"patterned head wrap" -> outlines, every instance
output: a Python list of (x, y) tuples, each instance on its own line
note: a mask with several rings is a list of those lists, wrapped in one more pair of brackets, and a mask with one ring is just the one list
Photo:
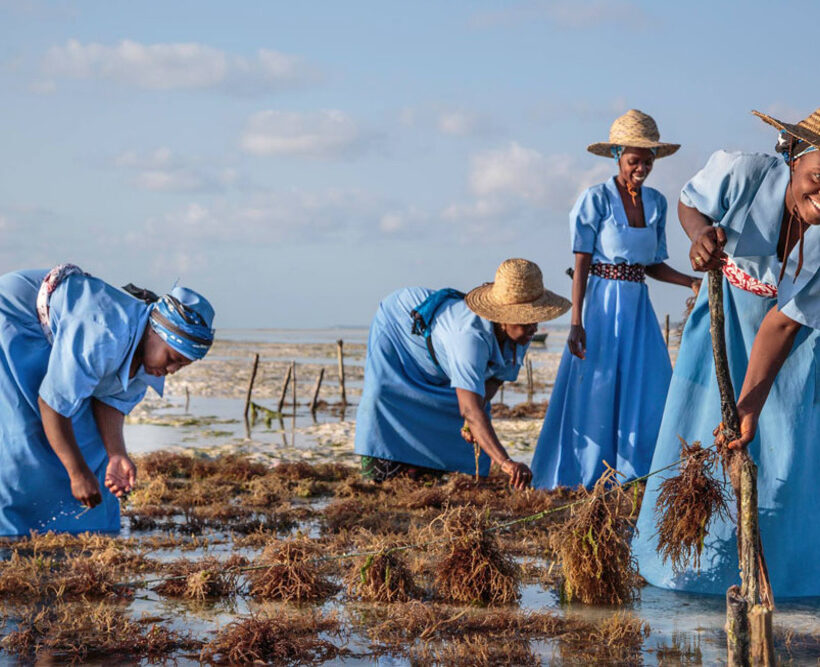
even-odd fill
[(780, 130), (776, 147), (776, 152), (780, 153), (786, 163), (789, 164), (795, 160), (811, 152), (818, 150), (815, 146), (792, 135), (784, 130)]
[(195, 291), (181, 287), (175, 287), (170, 293), (163, 296), (151, 306), (149, 321), (151, 327), (165, 343), (188, 359), (195, 360), (203, 358), (213, 342), (214, 332), (211, 327), (214, 315), (214, 311), (210, 303)]
[[(619, 145), (611, 147), (612, 156), (617, 162), (623, 154), (627, 146)], [(657, 153), (657, 148), (651, 147), (649, 149), (654, 157)]]

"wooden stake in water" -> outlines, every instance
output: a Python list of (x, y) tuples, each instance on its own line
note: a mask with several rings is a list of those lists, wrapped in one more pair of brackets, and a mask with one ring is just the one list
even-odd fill
[(534, 392), (533, 375), (532, 364), (531, 360), (527, 354), (526, 361), (526, 373), (527, 389), (528, 397), (527, 402), (530, 403), (532, 402)]
[(666, 347), (669, 348), (670, 332), (670, 315), (667, 313), (665, 317), (665, 339)]
[(186, 414), (187, 414), (189, 410), (190, 394), (188, 386), (186, 384), (185, 389), (185, 407), (184, 409)]
[(292, 360), (291, 369), (292, 391), (292, 404), (293, 414), (294, 420), (296, 415), (297, 395), (296, 362)]
[(252, 369), (245, 400), (243, 415), (247, 417), (250, 408), (251, 398), (259, 361), (259, 355), (255, 353), (254, 357)]
[(286, 400), (288, 386), (291, 378), (292, 368), (293, 367), (289, 366), (281, 388), (279, 400), (277, 406), (277, 412), (281, 414), (285, 400)]
[(317, 378), (312, 397), (310, 408), (311, 413), (315, 413), (316, 411), (319, 394), (323, 378), (324, 372), (324, 368), (322, 367)]
[[(749, 665), (754, 654), (755, 664), (774, 665), (774, 655), (771, 617), (773, 608), (773, 599), (760, 538), (757, 499), (757, 468), (745, 448), (741, 450), (730, 450), (724, 460), (738, 501), (738, 550), (742, 587), (733, 586), (727, 592), (727, 626), (728, 661), (730, 665)], [(726, 352), (723, 301), (722, 270), (714, 269), (709, 272), (709, 302), (711, 322), (710, 328), (717, 381), (721, 398), (722, 434), (727, 444), (740, 436), (739, 420)]]
[(343, 339), (338, 339), (337, 344), (338, 370), (341, 398), (341, 402), (343, 406), (347, 405), (345, 382), (344, 364), (343, 355)]

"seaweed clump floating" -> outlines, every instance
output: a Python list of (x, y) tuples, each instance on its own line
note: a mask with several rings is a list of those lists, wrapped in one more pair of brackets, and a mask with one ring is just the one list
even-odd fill
[(420, 597), (421, 591), (416, 585), (410, 572), (403, 561), (396, 552), (383, 547), (378, 553), (368, 555), (362, 565), (354, 567), (348, 578), (348, 593), (362, 600), (386, 603), (403, 602)]
[(316, 563), (311, 561), (316, 555), (316, 546), (305, 540), (295, 539), (268, 546), (259, 558), (259, 568), (248, 573), (250, 584), (249, 594), (259, 599), (304, 602), (311, 602), (324, 599), (336, 592), (336, 586), (323, 577)]
[(446, 540), (446, 555), (437, 565), (434, 583), (436, 597), (443, 600), (459, 603), (487, 605), (501, 605), (513, 603), (520, 597), (519, 572), (512, 558), (501, 551), (496, 538), (489, 530), (491, 526), (487, 511), (467, 506), (447, 510), (430, 524), (430, 532), (440, 525)]
[(203, 647), (199, 657), (201, 662), (211, 664), (297, 664), (320, 663), (338, 656), (345, 651), (329, 641), (319, 637), (319, 633), (341, 634), (339, 622), (334, 615), (324, 616), (314, 613), (272, 615), (260, 614), (230, 623), (216, 638)]
[(696, 570), (700, 568), (700, 558), (712, 516), (728, 516), (728, 509), (722, 485), (713, 475), (718, 462), (718, 455), (715, 450), (702, 448), (700, 441), (689, 445), (681, 437), (682, 457), (679, 474), (661, 481), (655, 510), (658, 521), (658, 541), (657, 550), (665, 563), (670, 559), (674, 571), (681, 572), (690, 561)]
[(549, 538), (549, 543), (561, 566), (563, 575), (562, 595), (568, 601), (577, 599), (586, 604), (624, 604), (636, 599), (639, 577), (635, 560), (632, 556), (630, 540), (634, 531), (634, 517), (637, 509), (635, 498), (630, 496), (616, 479), (617, 471), (609, 467), (590, 490), (583, 490), (582, 500), (570, 508), (571, 514), (564, 522), (555, 526)]

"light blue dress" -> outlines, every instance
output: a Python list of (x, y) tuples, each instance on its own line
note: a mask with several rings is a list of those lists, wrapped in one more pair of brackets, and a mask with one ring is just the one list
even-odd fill
[[(370, 328), (367, 350), (363, 393), (356, 414), (355, 453), (433, 469), (475, 474), (475, 449), (460, 436), (462, 423), (455, 389), (460, 388), (485, 396), (485, 381), (491, 378), (513, 381), (517, 378), (527, 346), (519, 346), (506, 341), (503, 348), (499, 345), (491, 322), (473, 313), (462, 299), (446, 301), (437, 311), (431, 330), (433, 348), (440, 367), (435, 366), (430, 356), (423, 336), (411, 334), (412, 322), (411, 311), (420, 305), (434, 290), (415, 287), (398, 290), (382, 301)], [(481, 452), (478, 472), (486, 477), (490, 466), (489, 456)]]
[[(0, 275), (0, 536), (26, 536), (31, 530), (72, 532), (93, 531), (115, 532), (120, 529), (119, 500), (103, 486), (107, 456), (91, 410), (92, 396), (126, 414), (142, 399), (149, 385), (162, 394), (164, 379), (147, 375), (141, 366), (134, 378), (128, 378), (131, 362), (148, 320), (148, 305), (93, 277), (77, 274), (68, 276), (54, 291), (50, 299), (50, 326), (54, 340), (50, 346), (40, 325), (36, 310), (36, 296), (47, 270), (32, 270)], [(84, 507), (71, 496), (69, 476), (45, 437), (38, 407), (38, 396), (61, 415), (71, 418), (79, 449), (100, 483), (102, 504), (76, 518)]]
[[(804, 324), (775, 382), (760, 416), (757, 433), (748, 450), (758, 465), (758, 498), (761, 536), (775, 597), (820, 596), (820, 519), (816, 510), (816, 491), (820, 474), (820, 335), (820, 229), (812, 227), (805, 232), (804, 264), (796, 281), (797, 247), (790, 253), (776, 299), (759, 296), (723, 281), (727, 355), (736, 396), (742, 386), (754, 338), (766, 313), (775, 305), (790, 318)], [(681, 201), (719, 223), (727, 233), (726, 252), (741, 269), (758, 280), (775, 286), (781, 267), (776, 252), (790, 169), (780, 158), (758, 154), (727, 153), (720, 150), (682, 190)], [(712, 432), (722, 419), (712, 354), (707, 289), (703, 289), (685, 328), (652, 465), (653, 471), (680, 459), (679, 435), (689, 442), (714, 443)], [(674, 470), (649, 478), (638, 522), (639, 533), (632, 543), (641, 574), (653, 585), (683, 591), (724, 595), (730, 585), (740, 583), (737, 558), (734, 500), (730, 520), (715, 521), (709, 527), (699, 571), (688, 569), (678, 575), (658, 557), (655, 507), (662, 479), (677, 474)]]
[[(583, 315), (586, 338), (586, 358), (582, 360), (574, 356), (565, 348), (532, 464), (534, 487), (550, 489), (560, 486), (592, 486), (605, 469), (604, 460), (630, 480), (648, 472), (660, 422), (672, 367), (645, 282), (606, 279), (590, 274), (587, 285)], [(581, 195), (570, 214), (573, 252), (592, 253), (592, 263), (653, 265), (667, 259), (665, 228), (667, 204), (662, 194), (648, 186), (641, 189), (646, 228), (629, 227), (622, 201), (614, 177), (604, 183), (591, 187)]]

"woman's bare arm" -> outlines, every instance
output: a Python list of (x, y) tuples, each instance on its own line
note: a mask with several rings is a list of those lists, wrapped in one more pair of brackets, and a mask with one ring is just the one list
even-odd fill
[(63, 416), (51, 408), (42, 398), (38, 397), (38, 404), (45, 433), (49, 443), (68, 473), (70, 479), (72, 495), (81, 503), (90, 507), (98, 505), (102, 501), (98, 480), (87, 464), (77, 444), (71, 419)]
[(125, 416), (118, 410), (97, 399), (92, 398), (92, 409), (96, 423), (109, 458), (109, 462), (106, 470), (105, 485), (115, 496), (120, 497), (131, 490), (136, 482), (136, 467), (127, 455), (123, 431)]
[(581, 359), (585, 358), (586, 338), (582, 320), (584, 299), (592, 257), (590, 253), (576, 252), (575, 257), (575, 266), (573, 275), (572, 296), (571, 326), (568, 338), (568, 344), (570, 352)]

